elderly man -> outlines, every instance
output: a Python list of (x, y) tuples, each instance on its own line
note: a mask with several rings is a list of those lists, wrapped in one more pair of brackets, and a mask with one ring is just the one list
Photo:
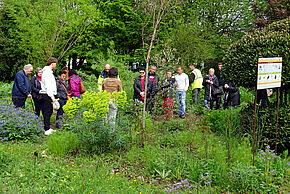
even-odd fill
[(12, 101), (15, 107), (17, 108), (19, 107), (24, 108), (25, 106), (25, 102), (28, 96), (30, 99), (31, 97), (30, 93), (29, 95), (31, 88), (30, 81), (27, 75), (32, 73), (33, 69), (33, 66), (30, 64), (26, 64), (28, 65), (25, 65), (23, 70), (18, 71), (15, 77), (12, 92)]
[(104, 79), (108, 78), (109, 76), (109, 72), (111, 68), (110, 64), (106, 64), (104, 69), (100, 75), (99, 74), (98, 83), (98, 90), (101, 91), (102, 91), (102, 88)]

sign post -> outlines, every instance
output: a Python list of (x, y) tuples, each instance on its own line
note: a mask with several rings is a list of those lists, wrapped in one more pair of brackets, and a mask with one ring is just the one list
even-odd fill
[(257, 90), (267, 89), (272, 88), (278, 88), (277, 93), (277, 117), (276, 128), (275, 151), (277, 154), (278, 125), (279, 105), (279, 99), (281, 83), (282, 73), (282, 59), (281, 57), (278, 57), (274, 58), (258, 58), (257, 77), (256, 93), (255, 98), (255, 116), (253, 138), (253, 165), (254, 167), (255, 158), (254, 160), (255, 155), (256, 131), (256, 122), (257, 94)]

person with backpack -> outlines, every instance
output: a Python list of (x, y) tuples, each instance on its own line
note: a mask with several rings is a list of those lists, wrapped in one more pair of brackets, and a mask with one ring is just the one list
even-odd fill
[(73, 98), (74, 97), (80, 98), (81, 92), (82, 94), (81, 88), (82, 82), (81, 78), (76, 72), (74, 69), (70, 69), (72, 70), (69, 70), (69, 92)]
[(58, 77), (56, 83), (57, 89), (57, 93), (56, 98), (57, 98), (60, 105), (59, 109), (57, 110), (56, 121), (56, 127), (59, 128), (60, 128), (61, 118), (64, 113), (63, 108), (63, 107), (67, 102), (68, 98), (70, 98), (70, 93), (69, 95), (68, 90), (69, 90), (66, 83), (66, 71), (63, 70), (59, 72)]
[(43, 100), (41, 92), (41, 85), (42, 73), (42, 68), (38, 67), (35, 70), (36, 74), (31, 78), (31, 93), (35, 108), (35, 113), (39, 118), (40, 114), (40, 110), (41, 112), (43, 109)]

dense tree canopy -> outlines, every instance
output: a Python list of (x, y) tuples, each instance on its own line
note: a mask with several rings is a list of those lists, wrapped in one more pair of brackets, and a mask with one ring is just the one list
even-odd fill
[(254, 87), (256, 84), (256, 78), (257, 62), (258, 58), (277, 57), (283, 57), (282, 82), (284, 85), (290, 82), (289, 50), (290, 46), (290, 41), (289, 43), (290, 35), (290, 18), (271, 24), (262, 31), (256, 31), (245, 36), (240, 40), (231, 46), (226, 53), (224, 58), (225, 68), (225, 77), (231, 82), (237, 84), (241, 86), (250, 87)]

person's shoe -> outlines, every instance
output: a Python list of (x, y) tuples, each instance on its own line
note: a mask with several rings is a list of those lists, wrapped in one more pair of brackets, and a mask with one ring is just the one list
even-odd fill
[(55, 132), (57, 130), (50, 129), (44, 132), (46, 133), (43, 133), (47, 136), (52, 134), (51, 133)]

